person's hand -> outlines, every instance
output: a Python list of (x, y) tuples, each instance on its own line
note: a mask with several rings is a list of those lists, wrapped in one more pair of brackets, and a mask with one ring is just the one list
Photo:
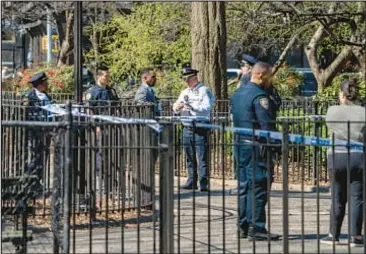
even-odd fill
[(96, 134), (97, 136), (101, 136), (101, 128), (100, 127), (96, 127)]
[(173, 109), (174, 111), (178, 111), (182, 109), (183, 109), (184, 105), (183, 103), (176, 103), (173, 105)]

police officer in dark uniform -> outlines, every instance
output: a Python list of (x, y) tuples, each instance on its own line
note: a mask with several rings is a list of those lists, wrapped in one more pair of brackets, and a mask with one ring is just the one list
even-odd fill
[[(117, 107), (119, 99), (115, 89), (109, 86), (110, 82), (110, 76), (109, 71), (107, 67), (101, 67), (97, 73), (97, 81), (95, 85), (88, 90), (86, 98), (89, 106), (91, 110), (91, 113), (96, 114), (106, 114), (113, 115), (118, 113)], [(111, 108), (107, 108), (107, 106), (111, 105)]]
[(47, 111), (46, 111), (39, 107), (54, 103), (47, 93), (48, 87), (47, 76), (44, 72), (40, 72), (35, 74), (30, 78), (29, 83), (31, 83), (33, 87), (25, 93), (22, 97), (22, 105), (26, 106), (26, 120), (32, 121), (47, 121)]
[[(119, 115), (119, 99), (115, 89), (109, 86), (110, 82), (110, 76), (108, 68), (103, 66), (98, 69), (96, 83), (93, 87), (88, 90), (86, 98), (91, 114), (98, 115)], [(102, 174), (98, 177), (100, 181), (97, 181), (98, 187), (97, 187), (101, 192), (101, 179), (107, 177), (107, 172), (101, 172), (102, 164), (102, 157), (104, 161), (103, 163), (108, 163), (109, 158), (105, 152), (103, 155), (101, 154), (107, 150), (100, 149), (97, 153), (96, 158), (96, 168), (97, 174)], [(96, 127), (96, 134), (97, 146), (102, 145), (103, 147), (105, 140), (108, 136), (107, 129), (103, 129), (100, 127)], [(112, 186), (112, 183), (110, 182), (109, 186)]]
[[(240, 82), (238, 87), (243, 86), (249, 83), (251, 78), (251, 71), (253, 67), (258, 61), (257, 59), (249, 55), (244, 54), (241, 63), (241, 69)], [(272, 85), (265, 89), (270, 97), (270, 99), (274, 102), (278, 109), (279, 109), (282, 103), (282, 100), (276, 89), (273, 85)]]
[[(261, 139), (256, 139), (253, 145), (253, 137), (244, 135), (236, 135), (236, 140), (235, 155), (239, 169), (239, 194), (240, 198), (239, 215), (240, 238), (247, 238), (249, 234), (249, 240), (267, 240), (268, 238), (275, 240), (279, 238), (278, 235), (267, 232), (265, 225), (266, 220), (265, 213), (265, 206), (267, 202), (267, 184), (268, 178), (272, 179), (272, 172), (268, 172), (267, 169), (273, 167), (273, 163), (267, 160), (267, 151), (260, 145)], [(277, 107), (273, 103), (265, 89), (269, 87), (271, 83), (272, 71), (271, 65), (261, 62), (257, 62), (254, 66), (252, 70), (250, 82), (237, 90), (231, 98), (231, 103), (234, 126), (243, 128), (269, 130), (275, 130), (275, 124)], [(255, 207), (252, 207), (252, 199), (253, 191), (255, 198)], [(254, 213), (255, 221), (252, 221), (252, 213)], [(255, 171), (255, 179), (253, 179), (253, 171)], [(253, 182), (255, 186), (253, 190)]]
[(257, 59), (249, 55), (244, 54), (243, 57), (243, 59), (241, 61), (241, 70), (240, 79), (238, 87), (246, 85), (249, 81), (250, 82), (251, 75), (251, 71), (253, 67), (258, 61)]
[[(43, 192), (43, 187), (40, 181), (43, 177), (44, 165), (44, 156), (48, 157), (48, 149), (50, 141), (49, 135), (38, 128), (29, 127), (27, 128), (26, 137), (28, 149), (26, 150), (27, 154), (26, 156), (29, 160), (26, 166), (26, 172), (30, 175), (36, 175), (38, 179), (34, 187), (37, 195)], [(47, 80), (48, 78), (44, 72), (40, 72), (35, 74), (30, 78), (29, 83), (31, 83), (33, 87), (22, 96), (22, 105), (25, 106), (25, 120), (32, 121), (48, 121), (48, 112), (40, 107), (53, 103), (50, 96), (47, 94), (48, 86)]]

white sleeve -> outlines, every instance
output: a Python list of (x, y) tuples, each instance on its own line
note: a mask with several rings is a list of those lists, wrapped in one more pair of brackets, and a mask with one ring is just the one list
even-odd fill
[(184, 91), (186, 90), (183, 90), (180, 94), (178, 98), (174, 104), (173, 105), (173, 109), (174, 113), (178, 113), (182, 110), (177, 111), (174, 109), (174, 105), (177, 104), (182, 103), (184, 100)]
[(213, 94), (209, 88), (207, 87), (205, 87), (202, 94), (202, 98), (201, 102), (199, 106), (193, 109), (196, 112), (198, 112), (209, 115), (215, 102), (215, 98)]

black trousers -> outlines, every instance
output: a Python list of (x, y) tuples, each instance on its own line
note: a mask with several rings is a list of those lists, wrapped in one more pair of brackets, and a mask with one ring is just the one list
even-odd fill
[[(335, 153), (334, 157), (330, 154), (327, 155), (329, 176), (331, 182), (332, 198), (332, 202), (330, 214), (330, 232), (334, 237), (339, 238), (341, 232), (341, 228), (345, 213), (348, 196), (350, 197), (350, 232), (351, 236), (361, 235), (363, 216), (363, 200), (362, 196), (363, 192), (363, 168), (364, 162), (363, 153), (351, 153), (350, 163), (349, 167), (350, 173), (350, 179), (347, 179), (347, 167), (348, 153)], [(347, 183), (349, 181), (350, 185), (349, 196), (347, 192)]]

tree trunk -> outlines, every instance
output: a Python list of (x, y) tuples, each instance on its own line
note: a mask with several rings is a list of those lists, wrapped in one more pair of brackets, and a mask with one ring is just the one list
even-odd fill
[(61, 42), (61, 35), (60, 37), (60, 46), (61, 44), (59, 56), (57, 64), (57, 67), (60, 67), (66, 64), (67, 59), (70, 53), (73, 49), (73, 38), (72, 34), (73, 28), (73, 22), (74, 14), (72, 10), (70, 10), (67, 15), (67, 12), (66, 15), (66, 20), (65, 33), (63, 34), (63, 39)]
[(199, 70), (200, 79), (213, 90), (217, 99), (223, 99), (228, 97), (226, 71), (226, 39), (225, 2), (192, 2), (191, 9), (191, 29), (192, 51), (192, 67)]

